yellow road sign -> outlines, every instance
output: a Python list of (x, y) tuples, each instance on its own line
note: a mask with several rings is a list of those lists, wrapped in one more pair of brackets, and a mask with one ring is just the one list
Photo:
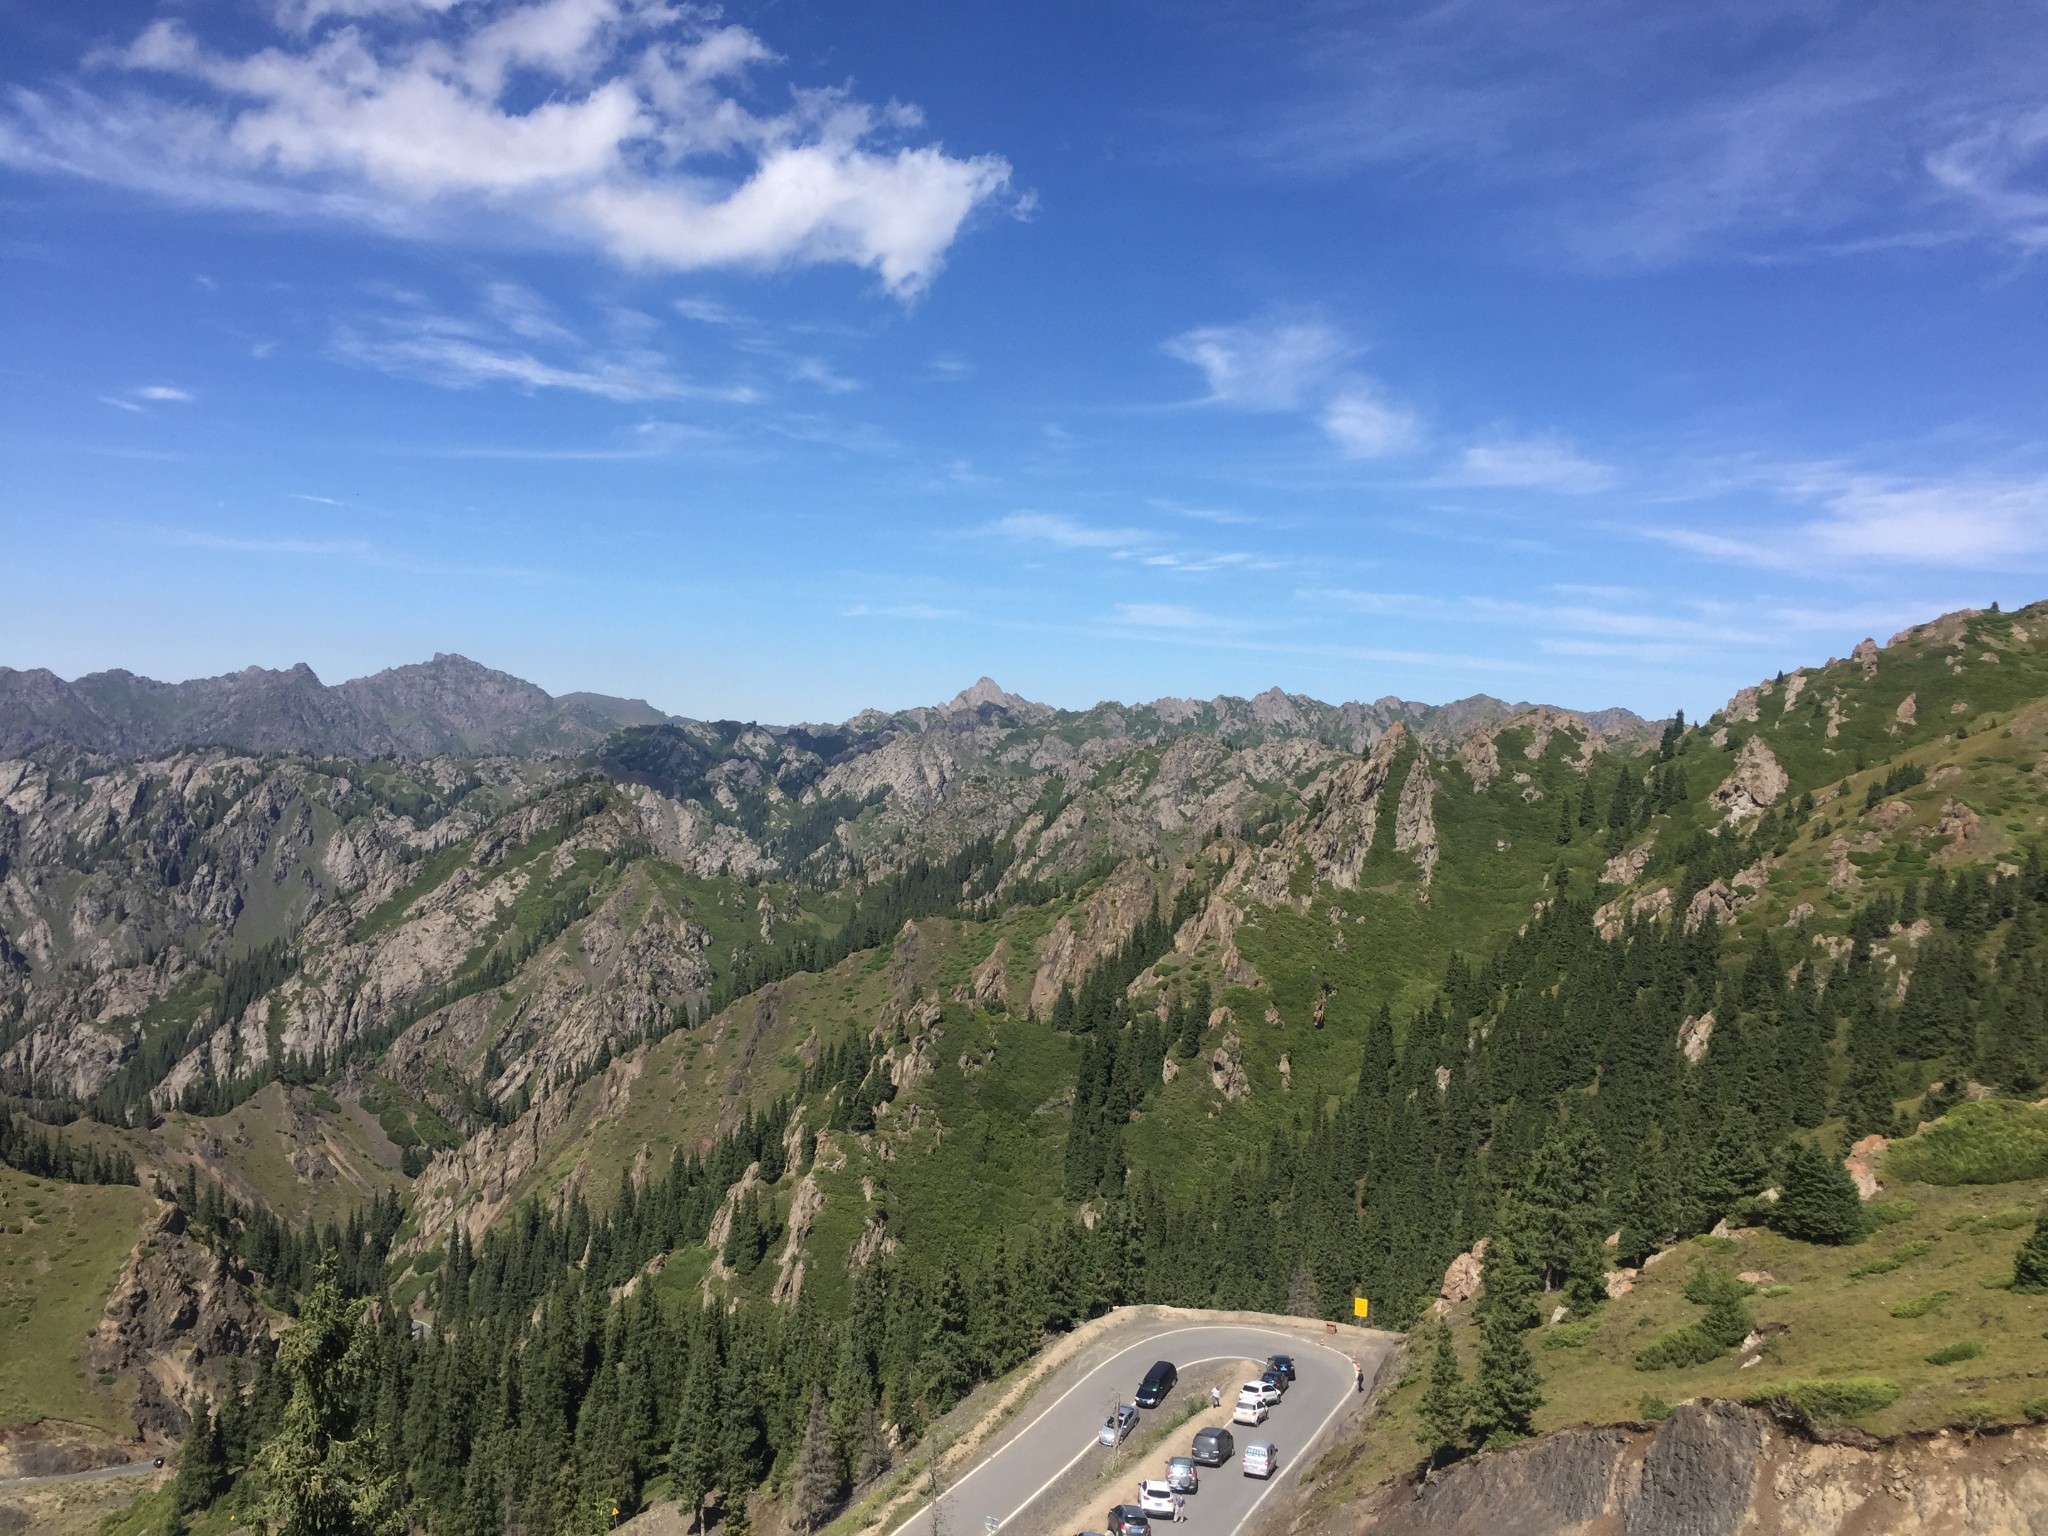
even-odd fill
[(1368, 1317), (1369, 1303), (1367, 1298), (1361, 1297), (1354, 1297), (1354, 1316), (1362, 1319)]

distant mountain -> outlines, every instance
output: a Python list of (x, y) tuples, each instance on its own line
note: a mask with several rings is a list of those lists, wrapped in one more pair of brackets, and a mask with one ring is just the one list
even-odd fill
[[(742, 729), (825, 760), (847, 750), (871, 750), (898, 737), (981, 738), (1016, 758), (1019, 741), (1056, 737), (1073, 747), (1159, 743), (1198, 734), (1235, 749), (1273, 740), (1307, 738), (1344, 751), (1365, 751), (1397, 723), (1441, 748), (1536, 708), (1479, 694), (1440, 706), (1391, 698), (1334, 705), (1274, 688), (1252, 697), (1166, 698), (1131, 706), (1108, 700), (1084, 711), (1065, 710), (1017, 696), (985, 676), (944, 704), (897, 711), (865, 710), (842, 724), (783, 727), (697, 722), (667, 715), (645, 702), (583, 692), (554, 696), (533, 684), (451, 653), (431, 660), (328, 686), (303, 662), (283, 672), (254, 667), (223, 676), (168, 684), (117, 669), (65, 681), (46, 669), (0, 669), (0, 757), (56, 743), (133, 759), (198, 747), (350, 758), (456, 755), (525, 756), (589, 751), (628, 727), (673, 727), (695, 738), (684, 754), (724, 758)], [(1555, 711), (1617, 741), (1654, 735), (1654, 727), (1625, 709), (1607, 709), (1591, 715)]]
[(166, 684), (119, 669), (65, 681), (45, 669), (21, 671), (0, 666), (0, 755), (17, 755), (38, 745), (65, 744), (124, 757), (144, 757), (191, 747), (216, 746), (278, 754), (424, 758), (443, 754), (516, 755), (587, 750), (623, 727), (667, 723), (671, 718), (644, 702), (581, 692), (556, 698), (532, 683), (445, 652), (424, 663), (398, 667), (329, 687), (303, 662), (283, 671), (252, 667), (224, 676)]

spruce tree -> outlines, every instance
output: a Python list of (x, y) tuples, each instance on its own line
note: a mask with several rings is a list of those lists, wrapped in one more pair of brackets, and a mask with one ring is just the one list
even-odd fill
[(2048, 1293), (2048, 1208), (2037, 1217), (2033, 1231), (2020, 1247), (2015, 1256), (2013, 1289), (2030, 1294)]
[(264, 1516), (278, 1536), (392, 1536), (405, 1528), (399, 1481), (388, 1466), (389, 1456), (374, 1422), (360, 1412), (362, 1389), (375, 1361), (376, 1335), (364, 1300), (344, 1301), (335, 1278), (336, 1264), (332, 1254), (323, 1259), (298, 1320), (279, 1345), (278, 1364), (292, 1386), (278, 1429), (258, 1459), (267, 1493)]
[(1620, 1237), (1616, 1257), (1623, 1266), (1638, 1266), (1652, 1253), (1672, 1240), (1678, 1225), (1676, 1182), (1661, 1127), (1652, 1125), (1633, 1159), (1628, 1180), (1617, 1210)]
[(206, 1400), (201, 1398), (194, 1409), (190, 1430), (185, 1441), (173, 1497), (174, 1508), (180, 1516), (209, 1507), (226, 1483), (228, 1466), (220, 1420), (213, 1417)]
[(1449, 1321), (1445, 1318), (1436, 1327), (1436, 1342), (1428, 1386), (1418, 1408), (1420, 1424), (1418, 1435), (1433, 1460), (1445, 1450), (1460, 1445), (1464, 1438), (1467, 1407), (1467, 1391), (1461, 1374)]
[(1484, 1444), (1495, 1445), (1528, 1436), (1533, 1430), (1534, 1413), (1542, 1406), (1541, 1380), (1517, 1320), (1506, 1307), (1491, 1307), (1483, 1310), (1478, 1365), (1471, 1395), (1470, 1421), (1475, 1438)]
[(805, 1429), (792, 1479), (786, 1509), (788, 1525), (802, 1536), (806, 1536), (821, 1524), (836, 1502), (843, 1487), (843, 1468), (821, 1387), (812, 1388)]
[(1806, 1144), (1795, 1142), (1787, 1149), (1780, 1198), (1769, 1210), (1769, 1225), (1795, 1239), (1820, 1244), (1840, 1244), (1854, 1241), (1865, 1232), (1865, 1219), (1857, 1188), (1841, 1162)]

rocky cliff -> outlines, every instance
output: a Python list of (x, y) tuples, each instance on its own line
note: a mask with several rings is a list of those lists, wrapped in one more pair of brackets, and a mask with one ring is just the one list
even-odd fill
[(1507, 1450), (1476, 1456), (1422, 1479), (1418, 1474), (1384, 1483), (1356, 1503), (1294, 1522), (1292, 1536), (2038, 1536), (2048, 1520), (2048, 1428), (2032, 1426), (1976, 1436), (1947, 1431), (1883, 1441), (1855, 1432), (1829, 1438), (1729, 1402), (1695, 1401), (1680, 1405), (1660, 1426), (1610, 1425), (1561, 1430)]

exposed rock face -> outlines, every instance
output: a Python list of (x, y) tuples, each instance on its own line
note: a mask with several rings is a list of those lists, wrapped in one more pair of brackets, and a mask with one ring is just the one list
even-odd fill
[(1617, 885), (1633, 884), (1640, 876), (1647, 864), (1656, 844), (1656, 838), (1653, 834), (1641, 843), (1609, 858), (1603, 868), (1601, 878), (1603, 883)]
[(1875, 677), (1878, 668), (1879, 650), (1874, 638), (1866, 637), (1851, 651), (1851, 660), (1859, 665), (1865, 678)]
[(170, 1204), (161, 1209), (128, 1261), (83, 1352), (87, 1367), (136, 1374), (139, 1389), (133, 1410), (138, 1432), (172, 1438), (183, 1434), (195, 1387), (211, 1396), (225, 1379), (227, 1357), (242, 1354), (255, 1339), (269, 1330), (263, 1313), (250, 1294), (251, 1275), (190, 1237), (182, 1210)]
[(1877, 1174), (1877, 1167), (1888, 1144), (1884, 1136), (1873, 1133), (1862, 1138), (1853, 1145), (1844, 1160), (1844, 1166), (1855, 1183), (1860, 1198), (1865, 1201), (1873, 1200), (1885, 1189)]
[(1042, 942), (1028, 1003), (1041, 1018), (1047, 1015), (1063, 989), (1076, 983), (1100, 960), (1115, 951), (1152, 912), (1157, 898), (1151, 872), (1135, 860), (1121, 864), (1086, 902), (1078, 930), (1072, 919), (1062, 915)]
[(1227, 1032), (1212, 1053), (1209, 1064), (1212, 1084), (1228, 1101), (1237, 1102), (1249, 1097), (1251, 1088), (1244, 1066), (1242, 1042), (1234, 1032)]
[(1681, 1024), (1678, 1036), (1679, 1047), (1689, 1062), (1696, 1065), (1707, 1055), (1715, 1024), (1714, 1013), (1710, 1010), (1697, 1017), (1687, 1017)]
[(1482, 734), (1470, 738), (1460, 746), (1459, 755), (1475, 792), (1483, 794), (1500, 775), (1500, 762), (1496, 743), (1492, 735)]
[(1712, 794), (1732, 824), (1755, 819), (1784, 795), (1789, 783), (1788, 777), (1761, 736), (1750, 736), (1741, 745), (1732, 774)]
[(974, 972), (967, 991), (967, 999), (985, 1008), (995, 1004), (1007, 1006), (1009, 999), (1009, 984), (1007, 960), (1007, 943), (999, 941), (997, 947)]
[(1461, 1304), (1480, 1294), (1483, 1289), (1483, 1262), (1489, 1240), (1481, 1237), (1472, 1249), (1457, 1256), (1447, 1268), (1440, 1289), (1439, 1298), (1443, 1308)]
[(1899, 704), (1895, 713), (1895, 722), (1902, 727), (1913, 727), (1917, 722), (1917, 694), (1908, 694)]
[(1422, 885), (1428, 887), (1439, 856), (1438, 839), (1432, 811), (1435, 783), (1426, 758), (1418, 753), (1404, 782), (1397, 808), (1394, 832), (1394, 849), (1410, 855), (1416, 863)]
[(1782, 1429), (1762, 1413), (1719, 1400), (1682, 1403), (1656, 1431), (1626, 1426), (1577, 1427), (1454, 1464), (1424, 1481), (1414, 1475), (1393, 1480), (1306, 1528), (1312, 1536), (1634, 1536), (2031, 1536), (2048, 1501), (2048, 1430), (2030, 1426), (1997, 1436), (1904, 1438), (1867, 1447), (1813, 1442)]

